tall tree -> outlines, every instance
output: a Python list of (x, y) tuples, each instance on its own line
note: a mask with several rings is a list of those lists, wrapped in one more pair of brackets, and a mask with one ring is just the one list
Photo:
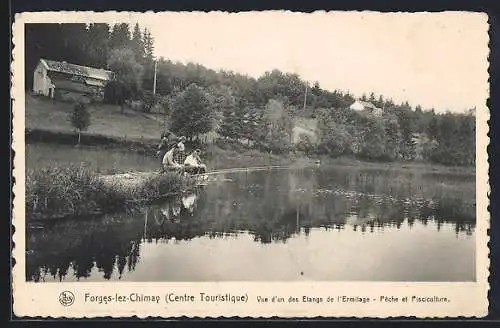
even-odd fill
[(354, 139), (344, 122), (342, 115), (339, 110), (339, 117), (332, 116), (331, 113), (325, 112), (321, 112), (318, 118), (319, 143), (318, 148), (322, 153), (326, 153), (332, 157), (336, 157), (349, 152)]
[(358, 124), (361, 130), (361, 147), (359, 155), (363, 157), (372, 160), (384, 159), (386, 152), (385, 146), (386, 142), (386, 133), (384, 125), (382, 119), (374, 116), (363, 113), (359, 113)]
[(144, 53), (146, 62), (153, 62), (154, 58), (154, 40), (149, 30), (145, 28), (143, 33), (143, 37)]
[(130, 47), (131, 38), (130, 34), (129, 25), (126, 23), (121, 23), (119, 24), (115, 24), (111, 32), (110, 37), (109, 45), (111, 49), (115, 49), (128, 48)]
[(379, 97), (376, 103), (376, 106), (380, 108), (384, 108), (384, 100), (383, 95), (379, 95)]
[[(152, 91), (154, 86), (154, 73), (155, 75), (154, 69), (155, 65), (154, 60), (154, 41), (152, 35), (148, 29), (144, 29), (143, 37), (142, 41), (144, 48), (144, 59), (143, 57), (144, 74), (143, 83), (146, 89)], [(159, 74), (157, 71), (157, 75)]]
[(108, 66), (116, 74), (116, 84), (110, 84), (110, 87), (117, 87), (119, 91), (115, 92), (120, 98), (116, 100), (122, 105), (122, 113), (124, 108), (124, 101), (131, 97), (137, 97), (142, 92), (142, 84), (143, 66), (135, 60), (134, 53), (129, 49), (122, 48), (111, 50), (108, 61)]
[(385, 142), (385, 155), (387, 159), (394, 160), (398, 158), (400, 149), (401, 139), (400, 126), (399, 128), (398, 118), (394, 114), (390, 113), (390, 114), (384, 116), (384, 120), (385, 134), (386, 137)]
[(89, 44), (87, 49), (87, 53), (89, 57), (89, 61), (92, 66), (99, 68), (107, 68), (107, 63), (109, 48), (110, 26), (105, 23), (90, 23), (88, 30), (88, 34)]
[(400, 153), (403, 159), (408, 160), (414, 159), (415, 155), (415, 144), (413, 140), (413, 135), (415, 128), (414, 114), (408, 104), (404, 103), (402, 108), (395, 110), (394, 113), (397, 116), (401, 134)]
[(71, 23), (67, 24), (60, 24), (61, 32), (61, 39), (63, 46), (62, 53), (66, 61), (82, 65), (88, 65), (87, 49), (89, 42), (87, 31), (87, 27), (85, 23)]
[(62, 45), (62, 38), (60, 24), (34, 23), (25, 25), (25, 86), (29, 91), (33, 86), (33, 73), (40, 58), (43, 58), (57, 60), (64, 60)]
[(170, 116), (170, 130), (177, 135), (185, 135), (190, 141), (196, 136), (212, 131), (213, 126), (213, 116), (212, 109), (209, 98), (203, 89), (194, 84), (191, 84), (178, 96), (174, 103), (173, 110)]
[(262, 139), (264, 142), (264, 146), (269, 150), (281, 152), (288, 149), (292, 142), (293, 122), (285, 105), (280, 101), (271, 98), (268, 102), (264, 110), (261, 129)]
[(138, 23), (136, 23), (133, 30), (131, 44), (131, 48), (134, 53), (134, 54), (136, 61), (142, 63), (144, 59), (145, 55), (145, 48), (144, 44), (140, 27)]
[(78, 133), (78, 145), (80, 145), (81, 137), (81, 132), (87, 130), (90, 124), (90, 114), (86, 107), (83, 103), (76, 103), (73, 109), (69, 116), (69, 120), (72, 125)]

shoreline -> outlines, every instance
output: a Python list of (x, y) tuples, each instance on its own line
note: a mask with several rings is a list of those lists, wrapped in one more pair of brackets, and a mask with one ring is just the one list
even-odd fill
[[(209, 161), (214, 160), (213, 170), (226, 169), (236, 167), (241, 167), (243, 162), (246, 166), (259, 165), (278, 165), (303, 166), (315, 165), (319, 160), (321, 165), (358, 167), (365, 169), (423, 171), (433, 173), (475, 175), (475, 167), (467, 166), (448, 166), (418, 161), (412, 161), (404, 162), (400, 161), (384, 162), (362, 160), (351, 156), (345, 156), (334, 158), (324, 155), (309, 157), (303, 154), (282, 154), (278, 155), (265, 153), (255, 149), (249, 148), (243, 145), (237, 146), (228, 143), (223, 145), (219, 143), (207, 145), (203, 147)], [(98, 150), (108, 149), (135, 153), (155, 157), (158, 139), (136, 138), (127, 139), (103, 135), (82, 133), (79, 147), (83, 149)], [(76, 133), (38, 129), (26, 129), (25, 134), (26, 144), (38, 144), (71, 146), (76, 147)]]

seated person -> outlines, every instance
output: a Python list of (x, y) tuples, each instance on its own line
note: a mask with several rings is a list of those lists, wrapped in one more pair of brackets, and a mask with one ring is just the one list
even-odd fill
[(185, 171), (192, 174), (202, 174), (206, 172), (206, 165), (202, 163), (200, 157), (201, 151), (198, 149), (194, 150), (189, 156), (187, 156), (184, 162), (185, 167)]
[(182, 151), (184, 151), (185, 147), (186, 137), (182, 136), (181, 136), (177, 138), (176, 142), (178, 146), (181, 150)]
[(156, 153), (157, 157), (161, 160), (159, 161), (162, 162), (164, 156), (167, 151), (172, 148), (175, 144), (179, 142), (177, 137), (171, 132), (167, 130), (165, 130), (161, 135), (161, 139), (157, 149), (158, 149)]
[(161, 162), (163, 158), (168, 149), (169, 149), (168, 144), (168, 138), (163, 136), (158, 146), (157, 156), (158, 156), (160, 160)]
[(173, 171), (182, 172), (184, 167), (176, 161), (177, 154), (182, 151), (181, 150), (178, 144), (176, 144), (165, 154), (162, 160), (163, 170), (163, 172), (168, 171)]

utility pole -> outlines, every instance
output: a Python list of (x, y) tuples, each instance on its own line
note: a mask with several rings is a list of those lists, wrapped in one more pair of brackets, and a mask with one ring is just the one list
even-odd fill
[(303, 109), (305, 110), (306, 108), (307, 97), (308, 87), (308, 82), (306, 82), (305, 88), (304, 103)]
[(153, 90), (153, 95), (157, 94), (156, 93), (156, 85), (157, 69), (157, 61), (155, 58), (154, 63), (154, 73)]

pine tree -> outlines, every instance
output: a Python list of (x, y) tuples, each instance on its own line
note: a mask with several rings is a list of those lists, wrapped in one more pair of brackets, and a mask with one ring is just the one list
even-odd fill
[(114, 25), (110, 35), (110, 40), (109, 44), (111, 49), (115, 49), (128, 48), (130, 45), (131, 40), (130, 35), (129, 25), (125, 23), (120, 23), (122, 24), (116, 24)]
[(87, 48), (87, 52), (91, 66), (99, 68), (107, 68), (107, 60), (109, 52), (109, 48), (110, 26), (104, 23), (93, 23), (89, 25), (88, 31), (89, 47)]
[(154, 40), (149, 30), (145, 28), (143, 34), (143, 39), (144, 51), (145, 59), (146, 63), (152, 63), (154, 58)]
[(377, 104), (377, 107), (382, 108), (384, 107), (384, 99), (382, 95), (379, 96), (376, 106)]
[(145, 53), (145, 48), (143, 40), (141, 31), (138, 23), (136, 23), (134, 27), (133, 34), (132, 33), (131, 47), (137, 61), (141, 63), (144, 61)]
[(62, 49), (59, 50), (63, 56), (62, 60), (73, 63), (83, 65), (88, 65), (88, 57), (86, 54), (86, 48), (89, 43), (86, 24), (82, 23), (69, 23), (67, 24), (61, 24), (60, 28), (61, 34), (60, 34), (62, 45)]

